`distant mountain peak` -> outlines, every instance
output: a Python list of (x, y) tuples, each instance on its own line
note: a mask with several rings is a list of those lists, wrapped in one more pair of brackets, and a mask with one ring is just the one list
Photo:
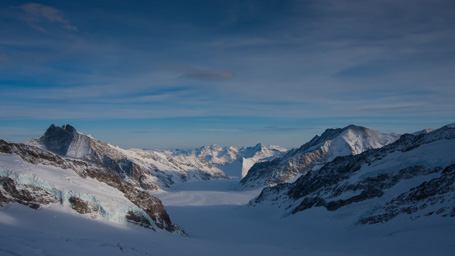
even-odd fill
[(257, 143), (255, 147), (256, 148), (261, 148), (265, 145), (262, 143)]

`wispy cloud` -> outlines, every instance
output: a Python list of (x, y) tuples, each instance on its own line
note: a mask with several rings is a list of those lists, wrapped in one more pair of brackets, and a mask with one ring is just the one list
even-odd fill
[(49, 22), (59, 24), (63, 28), (69, 31), (78, 31), (77, 27), (71, 24), (68, 20), (64, 18), (62, 11), (53, 7), (37, 3), (27, 3), (18, 7), (23, 11), (23, 15), (20, 17), (24, 20), (33, 28), (41, 31), (46, 32), (45, 24)]
[(187, 79), (205, 81), (228, 80), (234, 77), (234, 73), (230, 71), (226, 70), (218, 69), (204, 69), (183, 65), (178, 65), (172, 64), (174, 65), (167, 65), (168, 68), (176, 72), (180, 73), (179, 77), (183, 79)]

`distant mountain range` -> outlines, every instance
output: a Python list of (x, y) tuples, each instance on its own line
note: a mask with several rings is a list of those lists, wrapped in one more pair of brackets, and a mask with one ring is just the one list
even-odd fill
[(202, 157), (206, 159), (213, 164), (225, 172), (227, 175), (237, 177), (245, 177), (250, 169), (255, 163), (260, 162), (268, 161), (280, 156), (287, 152), (285, 148), (275, 145), (266, 146), (259, 142), (255, 147), (241, 147), (239, 148), (231, 146), (227, 147), (222, 147), (217, 145), (205, 146), (196, 149), (184, 150), (172, 150), (173, 155), (180, 155)]

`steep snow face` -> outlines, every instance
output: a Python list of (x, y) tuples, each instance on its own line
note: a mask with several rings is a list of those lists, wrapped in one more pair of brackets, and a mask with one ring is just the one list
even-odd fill
[(271, 160), (284, 154), (288, 149), (275, 145), (266, 146), (260, 143), (253, 147), (243, 147), (239, 148), (231, 146), (227, 147), (221, 147), (217, 145), (205, 146), (197, 149), (185, 150), (178, 150), (168, 151), (175, 155), (182, 156), (180, 155), (202, 157), (225, 172), (228, 176), (239, 177), (244, 177), (255, 163)]
[(283, 156), (267, 162), (255, 164), (241, 181), (241, 185), (245, 187), (257, 187), (274, 185), (282, 183), (295, 181), (300, 175), (304, 175), (309, 171), (318, 169), (324, 164), (340, 156), (355, 155), (370, 149), (378, 148), (391, 143), (398, 139), (399, 135), (389, 134), (384, 134), (367, 128), (351, 125), (342, 129), (328, 129), (320, 136), (316, 136), (309, 142), (297, 149), (292, 150)]
[(314, 208), (322, 207), (331, 212), (355, 212), (352, 216), (352, 221), (356, 223), (369, 224), (385, 222), (401, 215), (406, 215), (412, 219), (434, 215), (442, 217), (455, 217), (455, 154), (455, 128), (444, 127), (430, 133), (417, 135), (404, 135), (396, 142), (382, 148), (370, 150), (358, 155), (338, 158), (316, 171), (310, 171), (295, 182), (290, 184), (281, 184), (274, 187), (265, 188), (257, 198), (249, 203), (253, 205), (275, 204), (287, 210), (285, 214), (294, 214)]
[(193, 156), (173, 156), (170, 152), (150, 150), (130, 149), (126, 150), (97, 140), (92, 136), (85, 135), (69, 125), (58, 127), (52, 124), (44, 135), (39, 139), (34, 139), (29, 144), (40, 147), (65, 157), (85, 160), (96, 164), (113, 172), (120, 174), (125, 181), (142, 187), (149, 190), (155, 190), (161, 187), (168, 187), (176, 183), (200, 180), (227, 178), (223, 172), (204, 159)]

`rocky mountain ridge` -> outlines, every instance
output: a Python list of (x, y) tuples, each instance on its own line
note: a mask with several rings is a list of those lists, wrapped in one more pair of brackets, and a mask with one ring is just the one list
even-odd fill
[(339, 156), (356, 155), (370, 149), (382, 147), (396, 140), (400, 136), (393, 134), (385, 134), (363, 127), (351, 125), (344, 128), (328, 129), (320, 136), (316, 136), (310, 141), (301, 146), (300, 148), (291, 150), (283, 156), (270, 161), (255, 164), (248, 173), (239, 183), (246, 188), (252, 187), (271, 186), (282, 183), (293, 181), (301, 175), (305, 175), (309, 171), (317, 169)]
[[(410, 219), (434, 215), (455, 217), (455, 154), (455, 128), (446, 126), (428, 133), (418, 133), (418, 135), (404, 134), (399, 140), (382, 148), (372, 149), (358, 155), (338, 157), (317, 170), (310, 171), (292, 183), (279, 184), (273, 187), (265, 188), (259, 196), (250, 202), (250, 205), (272, 204), (283, 209), (285, 214), (294, 214), (316, 208), (321, 207), (330, 212), (338, 212), (343, 209), (353, 215), (353, 221), (357, 223), (372, 224), (388, 221), (400, 215), (407, 215)], [(355, 209), (355, 214), (349, 209)]]
[(92, 136), (86, 135), (78, 131), (70, 125), (65, 125), (61, 127), (51, 125), (40, 139), (33, 139), (29, 144), (48, 150), (61, 156), (67, 158), (77, 159), (89, 162), (118, 174), (127, 182), (141, 187), (148, 190), (157, 190), (161, 187), (168, 187), (173, 184), (195, 180), (202, 180), (227, 178), (223, 172), (204, 159), (199, 157), (191, 156), (184, 157), (180, 156), (176, 157), (169, 153), (155, 150), (127, 149), (123, 149), (97, 140)]

